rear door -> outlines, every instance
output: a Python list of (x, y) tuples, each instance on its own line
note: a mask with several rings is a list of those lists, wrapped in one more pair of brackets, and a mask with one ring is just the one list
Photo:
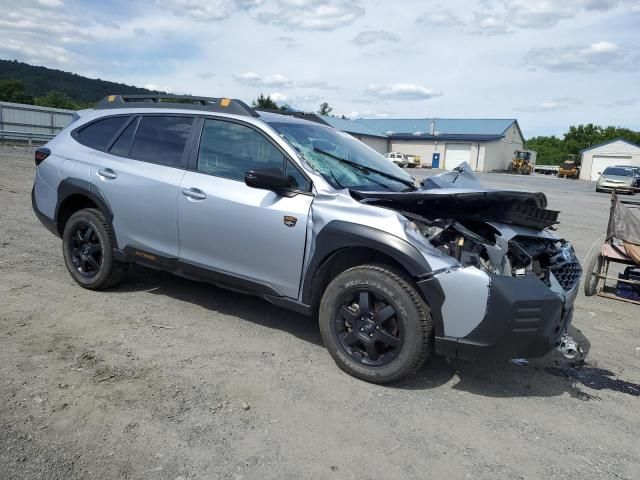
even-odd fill
[[(193, 166), (195, 170), (187, 172), (182, 180), (178, 204), (178, 220), (180, 240), (180, 259), (182, 263), (215, 271), (236, 282), (244, 282), (249, 289), (263, 289), (267, 292), (297, 298), (304, 256), (307, 222), (312, 199), (310, 182), (272, 141), (255, 127), (246, 124), (219, 119), (208, 118), (204, 122), (199, 147)], [(251, 169), (286, 169), (286, 174), (294, 177), (299, 187), (299, 193), (289, 198), (270, 191), (248, 187), (244, 182), (245, 173)]]
[(99, 158), (92, 173), (95, 186), (101, 191), (113, 213), (113, 224), (119, 248), (125, 249), (134, 255), (140, 250), (171, 258), (177, 258), (179, 247), (177, 225), (177, 200), (180, 182), (185, 172), (188, 155), (186, 149), (194, 120), (191, 116), (149, 114), (133, 117), (120, 131)]

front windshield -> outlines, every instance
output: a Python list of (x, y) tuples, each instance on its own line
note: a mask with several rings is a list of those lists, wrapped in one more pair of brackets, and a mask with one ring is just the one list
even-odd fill
[(348, 134), (329, 127), (299, 123), (269, 123), (273, 128), (299, 152), (307, 163), (324, 177), (333, 187), (338, 189), (345, 188), (369, 191), (404, 191), (413, 189), (413, 179), (391, 161)]
[(618, 176), (632, 176), (632, 171), (631, 169), (623, 168), (612, 167), (608, 167), (604, 170), (603, 174), (605, 175)]

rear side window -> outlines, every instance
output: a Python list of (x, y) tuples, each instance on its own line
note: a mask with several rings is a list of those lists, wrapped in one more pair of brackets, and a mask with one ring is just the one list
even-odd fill
[(123, 116), (105, 118), (92, 123), (76, 132), (75, 137), (78, 142), (88, 147), (99, 150), (105, 150), (115, 135), (130, 117)]
[(197, 170), (201, 172), (231, 179), (243, 181), (247, 171), (259, 169), (277, 169), (283, 172), (285, 156), (277, 148), (262, 135), (250, 127), (230, 122), (207, 119), (204, 124), (199, 152)]
[(110, 153), (120, 156), (127, 157), (130, 151), (132, 142), (136, 128), (138, 124), (138, 117), (132, 121), (120, 135), (111, 148)]
[(183, 154), (188, 139), (191, 132), (193, 117), (163, 116), (143, 116), (139, 122), (131, 150), (130, 157), (136, 159), (178, 168), (186, 168), (186, 159)]

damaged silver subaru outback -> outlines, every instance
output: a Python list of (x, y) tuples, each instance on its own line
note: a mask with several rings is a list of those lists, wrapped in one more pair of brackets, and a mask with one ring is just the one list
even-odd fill
[(404, 171), (353, 137), (324, 124), (319, 117), (258, 111), (237, 100), (212, 98), (121, 96), (113, 94), (82, 116), (36, 153), (36, 174), (32, 197), (34, 210), (44, 225), (61, 238), (65, 263), (73, 279), (84, 288), (105, 289), (120, 283), (129, 265), (136, 263), (261, 297), (277, 305), (318, 317), (323, 342), (340, 368), (359, 378), (376, 383), (393, 382), (414, 371), (433, 353), (466, 359), (501, 359), (542, 356), (562, 344), (571, 355), (567, 332), (582, 270), (571, 245), (551, 232), (559, 212), (548, 210), (545, 194), (483, 188), (468, 166), (426, 179), (419, 187)]

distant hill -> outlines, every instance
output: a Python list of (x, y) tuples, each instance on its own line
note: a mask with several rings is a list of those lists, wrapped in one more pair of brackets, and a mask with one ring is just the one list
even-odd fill
[(139, 94), (158, 93), (147, 89), (99, 79), (92, 79), (75, 74), (45, 67), (31, 65), (14, 60), (0, 60), (0, 81), (9, 79), (21, 81), (24, 85), (26, 94), (32, 97), (42, 97), (53, 91), (62, 93), (78, 104), (91, 104), (96, 102), (108, 95), (116, 93), (121, 94)]

